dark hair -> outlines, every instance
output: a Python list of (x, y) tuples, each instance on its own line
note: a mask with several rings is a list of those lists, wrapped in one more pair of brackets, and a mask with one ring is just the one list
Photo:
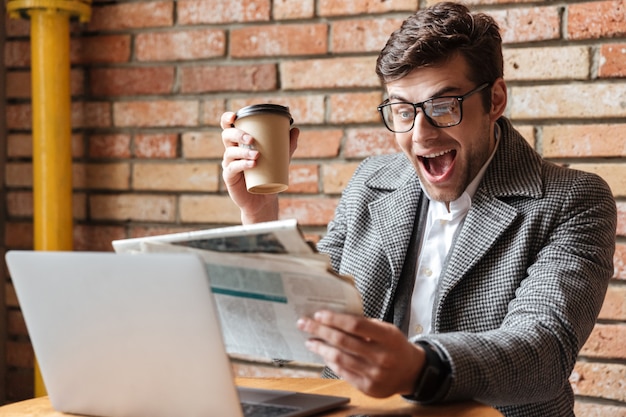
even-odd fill
[[(376, 73), (383, 84), (402, 78), (418, 68), (441, 65), (447, 60), (459, 54), (465, 58), (470, 70), (468, 77), (478, 85), (486, 82), (491, 83), (503, 75), (502, 41), (497, 23), (489, 16), (483, 13), (472, 13), (465, 5), (449, 2), (442, 2), (418, 11), (403, 22), (402, 26), (391, 35), (377, 60)], [(483, 95), (487, 109), (490, 103), (489, 89)]]

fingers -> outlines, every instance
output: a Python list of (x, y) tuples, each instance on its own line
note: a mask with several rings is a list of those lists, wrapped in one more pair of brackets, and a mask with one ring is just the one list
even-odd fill
[(332, 328), (339, 329), (353, 336), (369, 341), (386, 338), (386, 331), (380, 332), (385, 329), (391, 330), (396, 328), (393, 325), (374, 319), (348, 314), (343, 314), (325, 310), (315, 312), (313, 319), (317, 322)]
[(222, 129), (226, 129), (229, 128), (234, 127), (235, 113), (233, 112), (227, 112), (223, 113), (220, 119), (220, 125)]
[(295, 127), (290, 130), (290, 157), (292, 157), (297, 147), (300, 130), (296, 127)]
[(417, 374), (423, 363), (423, 353), (419, 353), (418, 348), (407, 340), (405, 335), (392, 324), (358, 316), (334, 313), (329, 311), (321, 311), (314, 314), (313, 318), (303, 318), (298, 321), (298, 328), (313, 336), (305, 343), (308, 349), (323, 358), (325, 364), (340, 377), (348, 381), (366, 394), (377, 397), (382, 397), (397, 393), (406, 393), (411, 392)]

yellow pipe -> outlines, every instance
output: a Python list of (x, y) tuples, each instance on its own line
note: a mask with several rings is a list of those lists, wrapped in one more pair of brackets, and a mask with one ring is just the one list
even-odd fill
[(35, 250), (72, 250), (73, 246), (72, 236), (71, 115), (69, 45), (69, 15), (44, 9), (34, 9), (29, 12), (31, 20), (33, 147), (33, 186)]
[[(72, 196), (71, 117), (69, 44), (69, 15), (44, 9), (34, 9), (29, 12), (31, 20), (32, 91), (33, 167), (34, 241), (35, 250), (73, 250)], [(35, 397), (47, 394), (39, 369), (35, 366)]]
[[(8, 0), (7, 7), (10, 17), (26, 17), (31, 19), (32, 128), (33, 136), (33, 164), (34, 246), (35, 250), (48, 250), (53, 251), (73, 249), (72, 185), (70, 65), (69, 53), (70, 49), (69, 18), (74, 15), (78, 15), (81, 21), (87, 21), (90, 15), (90, 7), (82, 0)], [(46, 391), (37, 363), (35, 363), (34, 388), (35, 396), (46, 396)]]

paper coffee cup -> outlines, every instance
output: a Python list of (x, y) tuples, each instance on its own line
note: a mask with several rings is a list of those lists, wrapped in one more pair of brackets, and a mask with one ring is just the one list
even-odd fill
[(293, 122), (288, 107), (272, 104), (258, 104), (245, 107), (237, 111), (234, 123), (235, 127), (251, 135), (254, 139), (253, 148), (259, 151), (259, 157), (255, 167), (244, 171), (247, 189), (250, 193), (259, 194), (268, 194), (282, 192), (288, 188), (290, 127)]

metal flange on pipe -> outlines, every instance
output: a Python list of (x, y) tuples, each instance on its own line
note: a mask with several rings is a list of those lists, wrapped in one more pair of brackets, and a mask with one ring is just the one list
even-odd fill
[(66, 13), (72, 16), (78, 17), (79, 21), (84, 22), (90, 21), (91, 13), (91, 0), (8, 0), (7, 5), (7, 11), (10, 18), (29, 18), (29, 11), (38, 9), (52, 12), (56, 11)]

